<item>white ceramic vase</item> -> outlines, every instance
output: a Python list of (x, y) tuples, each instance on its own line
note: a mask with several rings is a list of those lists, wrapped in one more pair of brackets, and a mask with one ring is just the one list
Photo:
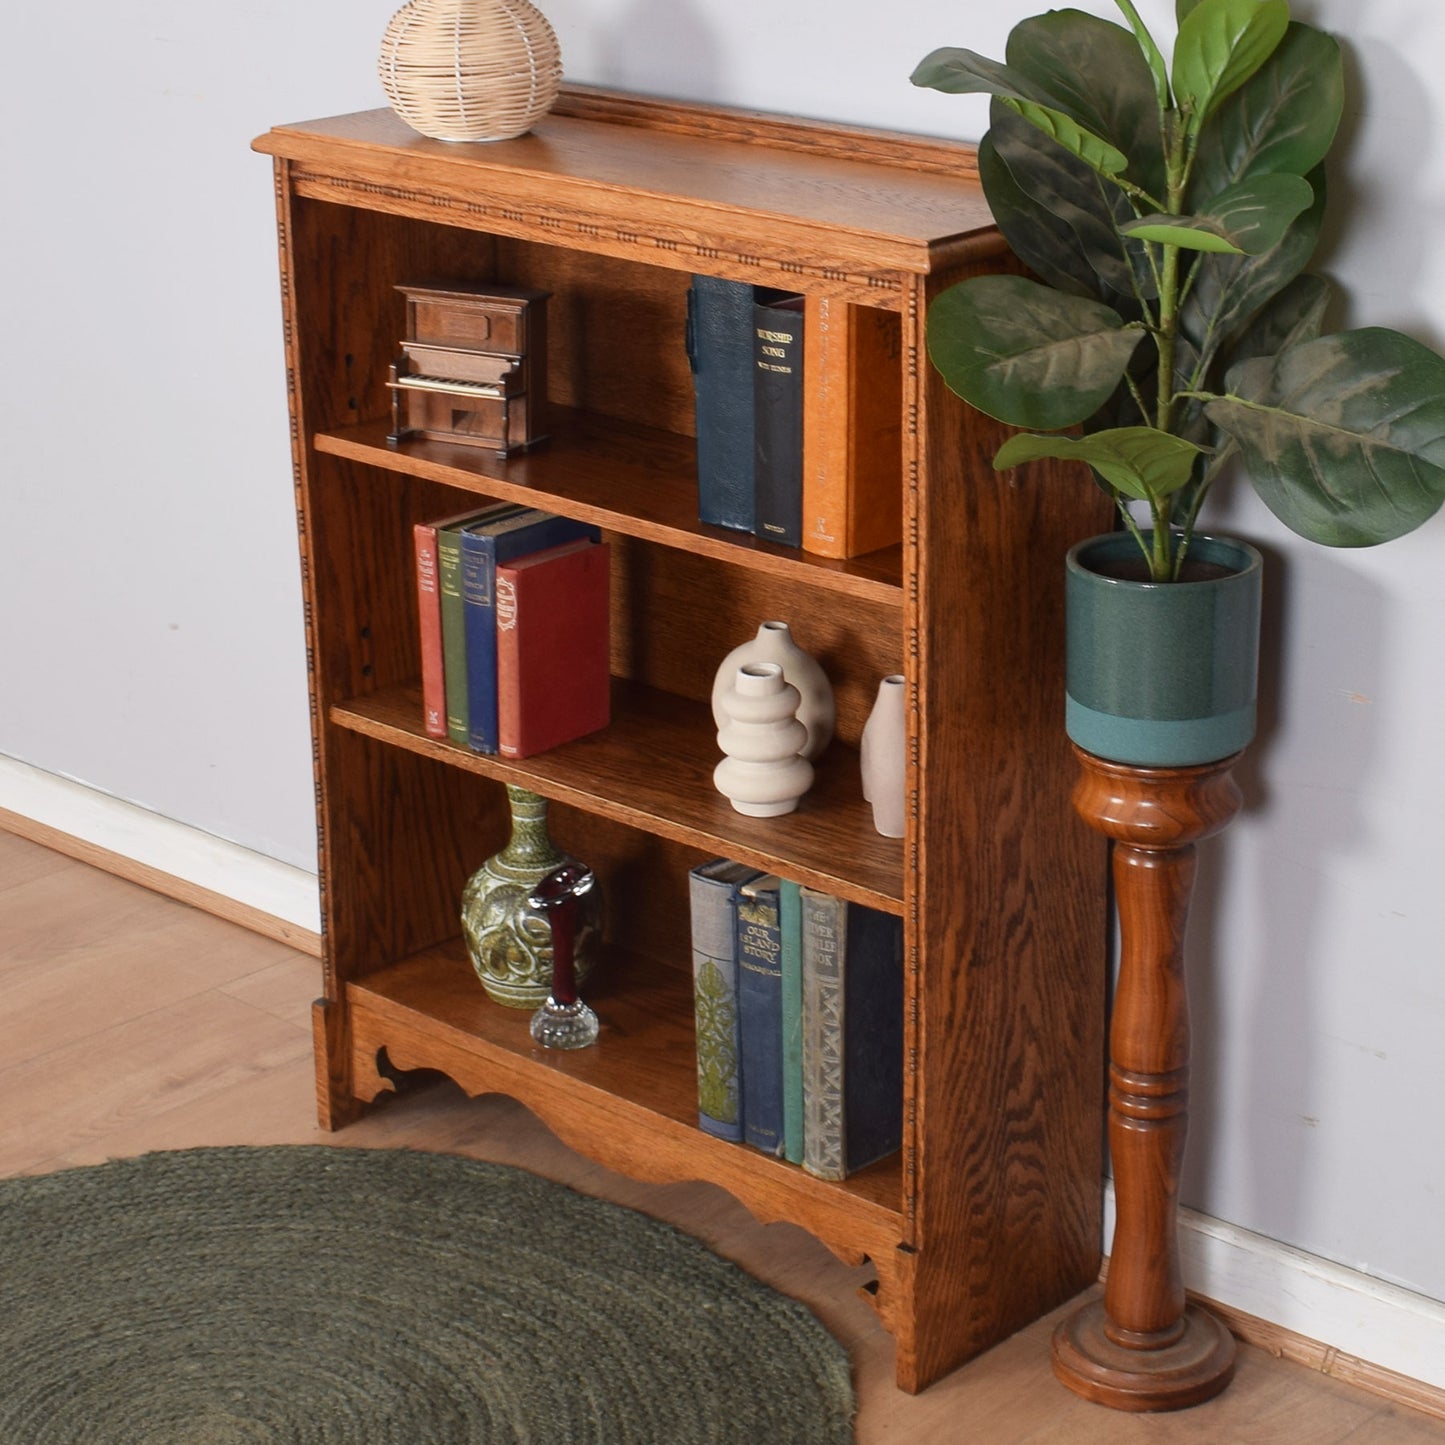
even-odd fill
[(813, 766), (799, 754), (807, 732), (795, 714), (800, 700), (798, 690), (786, 682), (778, 663), (748, 663), (735, 670), (732, 686), (723, 692), (724, 721), (718, 732), (718, 745), (726, 755), (714, 772), (714, 785), (728, 798), (736, 811), (749, 816), (772, 817), (793, 811), (814, 780)]
[(716, 674), (712, 694), (712, 705), (715, 724), (720, 730), (727, 720), (721, 704), (723, 696), (733, 685), (739, 668), (748, 663), (775, 663), (781, 667), (784, 680), (799, 691), (800, 699), (796, 715), (806, 729), (806, 740), (800, 754), (811, 761), (821, 753), (833, 736), (835, 721), (835, 705), (832, 687), (821, 665), (795, 642), (787, 622), (771, 620), (761, 624), (756, 635), (732, 650), (723, 661)]
[(881, 679), (874, 706), (865, 725), (861, 740), (861, 773), (864, 798), (871, 804), (876, 832), (886, 837), (901, 838), (905, 833), (906, 687), (903, 675), (895, 674)]

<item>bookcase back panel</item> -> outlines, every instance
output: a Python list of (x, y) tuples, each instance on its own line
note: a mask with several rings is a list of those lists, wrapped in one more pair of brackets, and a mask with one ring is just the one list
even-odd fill
[(604, 930), (609, 943), (626, 954), (637, 953), (686, 971), (691, 964), (687, 871), (703, 859), (694, 850), (605, 818), (554, 803), (549, 810), (549, 828), (557, 845), (593, 868), (604, 896)]
[(434, 280), (467, 282), (494, 279), (496, 240), (483, 233), (298, 198), (293, 207), (297, 263), (292, 279), (297, 338), (306, 385), (303, 407), (306, 426), (315, 431), (389, 416), (388, 368), (397, 358), (405, 328), (405, 302), (395, 286)]
[(790, 579), (727, 566), (715, 560), (622, 537), (613, 537), (613, 673), (693, 699), (709, 699), (718, 667), (733, 648), (754, 636), (764, 620), (788, 621), (796, 643), (819, 660), (833, 685), (837, 707), (837, 738), (856, 747), (882, 677), (902, 670), (902, 604), (840, 597)]
[(469, 874), (504, 843), (508, 833), (506, 798), (500, 784), (468, 775), (450, 766), (329, 726), (322, 740), (328, 793), (328, 819), (323, 841), (328, 958), (339, 979), (360, 977), (397, 959), (458, 935), (460, 890)]
[(317, 662), (322, 697), (329, 703), (417, 680), (420, 675), (418, 614), (413, 525), (485, 505), (477, 495), (317, 454), (312, 461), (311, 510), (326, 542), (311, 559), (317, 601), (313, 610), (323, 638)]
[(496, 280), (548, 292), (548, 394), (554, 403), (686, 435), (694, 432), (692, 380), (684, 341), (689, 274), (562, 248), (501, 239), (497, 241)]

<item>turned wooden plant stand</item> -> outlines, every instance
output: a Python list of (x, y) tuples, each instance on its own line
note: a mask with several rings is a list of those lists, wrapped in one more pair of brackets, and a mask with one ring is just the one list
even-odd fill
[(1113, 871), (1121, 933), (1121, 960), (1110, 1035), (1109, 1137), (1114, 1171), (1117, 1218), (1104, 1298), (1088, 1304), (1058, 1325), (1053, 1342), (1054, 1372), (1073, 1390), (1091, 1400), (1124, 1410), (1151, 1411), (1188, 1407), (1216, 1395), (1232, 1378), (1236, 1346), (1228, 1330), (1212, 1315), (1185, 1300), (1177, 1237), (1177, 1196), (1187, 1128), (1189, 1027), (1182, 943), (1195, 873), (1195, 843), (1227, 826), (1242, 801), (1231, 771), (1238, 755), (1194, 768), (1140, 768), (1109, 762), (1076, 748), (1083, 769), (1073, 794), (1075, 809), (1090, 826), (1113, 840)]

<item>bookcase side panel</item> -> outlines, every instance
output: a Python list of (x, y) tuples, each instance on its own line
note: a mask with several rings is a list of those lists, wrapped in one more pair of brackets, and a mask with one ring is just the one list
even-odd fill
[[(1002, 1338), (1088, 1284), (1097, 1275), (1101, 1205), (1105, 966), (1105, 856), (1068, 805), (1074, 770), (1063, 729), (1063, 557), (1071, 542), (1110, 526), (1108, 502), (1084, 475), (1046, 466), (995, 473), (991, 459), (1007, 430), (967, 408), (923, 360), (916, 377), (921, 456), (913, 516), (919, 563), (912, 649), (917, 678), (917, 794), (913, 912), (920, 952), (914, 1107), (917, 1189), (914, 1339), (900, 1338), (900, 1377), (923, 1383)], [(923, 302), (966, 272), (930, 277)], [(924, 304), (912, 319), (921, 358)]]

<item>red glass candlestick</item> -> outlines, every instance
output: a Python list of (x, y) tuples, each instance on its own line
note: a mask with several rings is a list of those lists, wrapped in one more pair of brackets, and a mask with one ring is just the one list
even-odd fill
[(599, 1022), (596, 1013), (578, 997), (574, 955), (579, 900), (591, 890), (595, 880), (591, 869), (574, 861), (554, 871), (538, 883), (526, 900), (529, 908), (545, 915), (551, 928), (553, 973), (549, 997), (531, 1018), (531, 1036), (546, 1048), (575, 1049), (594, 1044), (599, 1034)]

